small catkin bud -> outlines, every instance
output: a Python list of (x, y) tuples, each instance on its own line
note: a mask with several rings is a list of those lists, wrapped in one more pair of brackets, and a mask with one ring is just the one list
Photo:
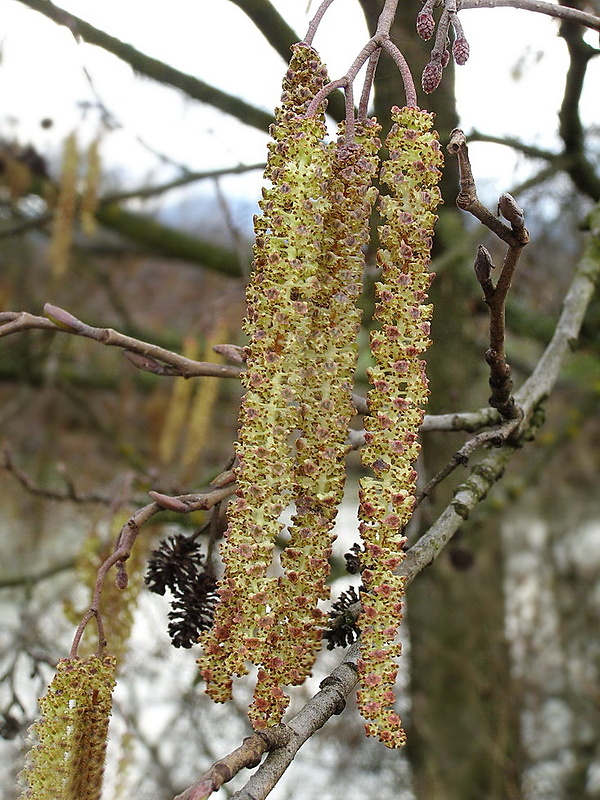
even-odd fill
[(430, 61), (425, 68), (422, 75), (422, 87), (425, 93), (432, 93), (440, 84), (442, 76), (442, 67), (440, 63), (432, 61)]
[(454, 59), (457, 65), (464, 65), (469, 58), (470, 50), (468, 42), (464, 36), (460, 36), (455, 39), (452, 46), (452, 51)]
[(435, 23), (433, 15), (430, 12), (422, 11), (417, 16), (416, 25), (416, 29), (419, 36), (424, 40), (430, 39), (434, 32), (435, 27)]

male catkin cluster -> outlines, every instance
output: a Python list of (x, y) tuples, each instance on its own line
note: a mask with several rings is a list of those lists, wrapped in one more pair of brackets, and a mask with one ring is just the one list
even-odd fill
[[(354, 413), (351, 397), (360, 314), (356, 300), (361, 291), (365, 249), (377, 190), (371, 185), (378, 166), (379, 126), (373, 120), (360, 121), (350, 142), (340, 126), (338, 142), (327, 143), (323, 112), (306, 118), (307, 105), (327, 80), (316, 52), (306, 45), (296, 45), (285, 81), (282, 101), (273, 127), (260, 216), (255, 221), (254, 271), (247, 292), (248, 311), (244, 326), (249, 339), (237, 454), (239, 464), (237, 497), (231, 508), (222, 554), (225, 567), (212, 629), (202, 636), (203, 654), (198, 662), (210, 696), (218, 702), (231, 698), (233, 678), (245, 674), (253, 664), (258, 672), (250, 716), (256, 729), (279, 723), (289, 701), (282, 687), (301, 684), (309, 673), (321, 643), (324, 616), (318, 602), (330, 597), (327, 582), (335, 516), (343, 495), (348, 424)], [(393, 643), (401, 613), (402, 582), (393, 573), (401, 559), (402, 529), (410, 514), (413, 502), (417, 434), (428, 389), (420, 356), (429, 342), (430, 307), (424, 304), (431, 276), (427, 271), (441, 157), (430, 114), (410, 108), (394, 111), (395, 125), (387, 141), (390, 157), (380, 175), (392, 194), (381, 201), (382, 282), (377, 286), (379, 329), (372, 335), (371, 412), (364, 462), (375, 474), (361, 485), (363, 599), (360, 703), (363, 714), (370, 722), (366, 729), (391, 746), (401, 743), (399, 721), (390, 708), (398, 647)], [(284, 527), (280, 517), (288, 507), (293, 508), (289, 536), (278, 559), (276, 552)]]
[[(225, 568), (213, 629), (202, 638), (204, 653), (199, 662), (210, 695), (221, 702), (231, 695), (233, 676), (244, 674), (252, 663), (259, 669), (251, 715), (255, 728), (278, 723), (289, 701), (281, 687), (301, 683), (309, 673), (320, 645), (324, 616), (317, 603), (330, 595), (327, 583), (334, 517), (343, 494), (347, 430), (352, 415), (351, 390), (356, 360), (356, 337), (360, 319), (355, 300), (361, 289), (364, 246), (368, 239), (368, 223), (376, 193), (371, 186), (379, 143), (375, 123), (365, 123), (355, 143), (327, 143), (323, 114), (312, 118), (302, 117), (310, 101), (326, 81), (326, 72), (312, 48), (297, 45), (284, 83), (282, 105), (275, 116), (266, 175), (272, 185), (263, 191), (262, 215), (255, 220), (256, 239), (253, 276), (247, 292), (248, 313), (244, 324), (249, 340), (237, 455), (239, 463), (237, 499), (232, 506), (223, 554)], [(281, 513), (292, 504), (294, 509), (288, 543), (276, 565), (273, 548), (282, 532)]]

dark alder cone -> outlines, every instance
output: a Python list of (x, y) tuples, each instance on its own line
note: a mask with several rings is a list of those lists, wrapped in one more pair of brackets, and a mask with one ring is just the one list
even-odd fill
[(464, 65), (468, 59), (470, 52), (469, 44), (464, 36), (460, 36), (455, 39), (452, 46), (453, 57), (457, 65)]
[(360, 570), (360, 557), (362, 552), (362, 548), (356, 542), (352, 547), (349, 552), (344, 555), (346, 562), (346, 571), (351, 574), (358, 574)]
[(197, 542), (183, 535), (176, 535), (162, 542), (159, 548), (153, 552), (149, 562), (145, 581), (150, 591), (163, 595), (168, 587), (174, 596), (169, 617), (168, 631), (174, 646), (189, 648), (196, 642), (200, 633), (211, 628), (217, 599), (216, 578), (206, 571), (203, 555)]
[(425, 93), (432, 93), (440, 84), (442, 76), (442, 68), (441, 63), (430, 61), (424, 69), (422, 76), (422, 87)]
[(151, 592), (164, 595), (166, 588), (175, 589), (186, 583), (197, 574), (198, 567), (203, 565), (203, 556), (200, 552), (199, 545), (192, 539), (180, 534), (164, 540), (157, 549), (153, 551), (149, 560), (145, 582)]
[(169, 621), (168, 632), (175, 647), (189, 648), (196, 643), (201, 632), (208, 630), (212, 627), (215, 607), (218, 597), (216, 589), (216, 579), (205, 571), (195, 576), (195, 579), (189, 581), (185, 589), (173, 600), (172, 609), (169, 613)]
[(357, 617), (348, 611), (349, 608), (359, 602), (359, 597), (354, 587), (350, 586), (347, 591), (343, 592), (335, 603), (333, 603), (329, 616), (328, 629), (323, 633), (323, 637), (327, 642), (327, 649), (332, 650), (336, 647), (345, 647), (354, 642), (358, 637), (360, 630), (356, 621)]
[(434, 32), (435, 26), (434, 16), (428, 12), (422, 11), (417, 15), (416, 28), (418, 34), (422, 39), (426, 40), (430, 39)]

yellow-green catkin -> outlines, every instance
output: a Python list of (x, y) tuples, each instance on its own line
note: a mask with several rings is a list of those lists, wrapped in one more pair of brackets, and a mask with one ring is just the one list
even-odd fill
[(330, 206), (323, 193), (330, 159), (323, 142), (325, 131), (323, 116), (308, 118), (301, 116), (326, 80), (326, 71), (311, 47), (296, 45), (284, 83), (282, 101), (272, 128), (266, 177), (272, 184), (263, 190), (262, 215), (255, 220), (256, 239), (252, 280), (247, 291), (247, 316), (243, 326), (249, 337), (247, 368), (243, 380), (246, 391), (241, 407), (239, 438), (236, 449), (239, 464), (237, 500), (231, 504), (228, 529), (222, 551), (225, 568), (213, 628), (202, 637), (204, 654), (198, 662), (210, 696), (221, 702), (230, 698), (233, 676), (246, 674), (248, 662), (258, 668), (255, 701), (249, 715), (257, 728), (278, 723), (289, 701), (280, 686), (283, 674), (289, 667), (279, 653), (284, 644), (278, 627), (278, 578), (271, 573), (275, 543), (284, 528), (279, 518), (291, 500), (294, 483), (292, 434), (298, 427), (300, 415), (298, 399), (303, 391), (301, 361), (311, 335), (310, 305), (319, 288), (318, 270), (323, 217)]
[(74, 229), (77, 206), (77, 187), (79, 160), (79, 156), (76, 135), (73, 133), (68, 136), (64, 144), (63, 158), (57, 202), (54, 211), (54, 217), (52, 235), (49, 250), (49, 258), (55, 277), (60, 278), (66, 273)]
[(29, 731), (36, 742), (28, 754), (28, 764), (19, 776), (24, 789), (21, 800), (100, 800), (102, 788), (106, 745), (115, 677), (116, 661), (112, 656), (92, 656), (85, 659), (62, 659), (58, 664), (57, 671), (45, 695), (40, 701), (41, 717)]
[(428, 348), (432, 307), (425, 302), (432, 277), (428, 270), (436, 207), (441, 199), (438, 184), (442, 159), (437, 133), (432, 129), (433, 115), (416, 108), (393, 108), (393, 126), (386, 141), (390, 156), (381, 169), (381, 181), (389, 187), (390, 195), (381, 198), (380, 208), (384, 224), (380, 227), (378, 262), (382, 270), (380, 282), (376, 284), (376, 328), (371, 335), (371, 348), (374, 365), (368, 372), (372, 389), (368, 392), (369, 415), (365, 420), (366, 444), (361, 453), (363, 465), (374, 474), (361, 480), (359, 517), (364, 550), (362, 558), (363, 578), (359, 671), (361, 688), (358, 693), (359, 710), (366, 720), (366, 734), (376, 736), (389, 747), (401, 747), (405, 739), (399, 718), (394, 709), (394, 688), (400, 644), (396, 643), (404, 593), (403, 579), (395, 573), (403, 557), (404, 529), (412, 514), (416, 477), (414, 466), (419, 450), (418, 434), (428, 393), (423, 353)]
[(80, 215), (81, 227), (84, 233), (88, 236), (93, 236), (97, 228), (97, 223), (95, 215), (98, 206), (101, 171), (101, 164), (99, 148), (100, 143), (98, 139), (94, 139), (90, 144), (87, 151), (87, 159), (83, 190), (80, 205)]
[(361, 313), (356, 299), (361, 292), (364, 263), (363, 249), (369, 240), (369, 221), (377, 191), (372, 185), (378, 162), (379, 126), (375, 121), (367, 120), (357, 127), (354, 141), (348, 144), (341, 126), (337, 143), (331, 145), (331, 167), (325, 190), (330, 206), (322, 221), (321, 255), (318, 265), (318, 293), (309, 304), (310, 336), (305, 346), (301, 376), (303, 389), (299, 401), (299, 436), (296, 441), (293, 495), (295, 511), (290, 529), (290, 539), (280, 558), (284, 573), (280, 580), (279, 597), (287, 602), (281, 627), (288, 630), (288, 648), (302, 649), (301, 658), (289, 658), (290, 668), (285, 677), (285, 683), (301, 683), (309, 673), (321, 644), (323, 612), (318, 608), (318, 601), (330, 598), (330, 590), (327, 584), (335, 518), (343, 496), (349, 424), (355, 412), (351, 396), (357, 353), (357, 339)]

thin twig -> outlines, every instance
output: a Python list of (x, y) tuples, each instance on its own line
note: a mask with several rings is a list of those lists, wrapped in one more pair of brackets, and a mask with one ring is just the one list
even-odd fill
[(475, 273), (484, 293), (484, 298), (490, 310), (490, 345), (485, 357), (490, 369), (490, 385), (492, 392), (489, 402), (505, 419), (515, 419), (521, 416), (512, 396), (512, 382), (505, 352), (505, 308), (507, 295), (523, 248), (529, 241), (529, 233), (525, 227), (523, 213), (512, 196), (506, 193), (501, 195), (497, 210), (510, 222), (510, 228), (493, 215), (478, 199), (465, 136), (461, 130), (455, 129), (451, 134), (448, 150), (458, 157), (460, 184), (460, 191), (456, 201), (458, 207), (471, 213), (508, 245), (500, 276), (495, 286), (490, 276), (493, 265), (486, 249), (480, 245), (474, 267)]
[(325, 13), (334, 0), (322, 0), (322, 1), (317, 11), (309, 24), (309, 27), (303, 41), (308, 45), (312, 45), (313, 40), (319, 25)]
[(444, 480), (459, 466), (466, 466), (471, 455), (480, 447), (485, 444), (490, 444), (496, 447), (500, 447), (516, 429), (519, 423), (519, 419), (512, 419), (497, 429), (482, 431), (470, 439), (457, 451), (453, 455), (449, 462), (419, 491), (415, 498), (414, 509)]
[(112, 329), (89, 326), (66, 311), (47, 303), (43, 308), (50, 318), (37, 316), (24, 312), (0, 312), (0, 338), (22, 330), (41, 329), (66, 333), (92, 339), (106, 346), (121, 348), (134, 357), (129, 359), (139, 368), (158, 374), (179, 376), (187, 378), (204, 375), (213, 377), (238, 378), (241, 370), (237, 366), (195, 361), (153, 344), (120, 333)]
[(21, 485), (30, 493), (50, 500), (69, 501), (80, 503), (95, 503), (108, 504), (112, 502), (112, 497), (93, 493), (83, 494), (78, 492), (68, 477), (62, 476), (68, 486), (66, 490), (49, 489), (39, 485), (25, 472), (16, 464), (8, 445), (4, 445), (0, 450), (0, 468), (10, 472)]
[(78, 648), (85, 629), (91, 620), (95, 618), (98, 629), (98, 649), (100, 653), (107, 644), (104, 637), (100, 606), (103, 588), (107, 574), (114, 565), (118, 565), (118, 576), (121, 588), (125, 587), (127, 579), (124, 564), (129, 557), (134, 543), (141, 528), (145, 524), (156, 514), (166, 509), (173, 510), (180, 513), (187, 513), (197, 510), (208, 510), (229, 497), (235, 492), (232, 473), (228, 471), (226, 485), (220, 485), (205, 492), (172, 497), (155, 492), (149, 492), (155, 501), (136, 511), (123, 526), (116, 540), (114, 551), (103, 563), (98, 571), (90, 606), (81, 621), (75, 633), (69, 657), (76, 657)]
[(136, 189), (108, 194), (99, 199), (100, 205), (118, 203), (131, 199), (147, 198), (163, 194), (173, 189), (182, 187), (194, 182), (231, 175), (243, 174), (250, 171), (264, 170), (265, 162), (246, 165), (241, 164), (233, 167), (228, 167), (198, 172), (186, 172), (177, 178), (159, 185), (142, 187)]
[(545, 2), (541, 0), (458, 0), (458, 10), (468, 10), (480, 8), (490, 8), (509, 7), (517, 9), (546, 14), (561, 19), (576, 22), (594, 30), (600, 31), (600, 18), (596, 15), (563, 5)]

